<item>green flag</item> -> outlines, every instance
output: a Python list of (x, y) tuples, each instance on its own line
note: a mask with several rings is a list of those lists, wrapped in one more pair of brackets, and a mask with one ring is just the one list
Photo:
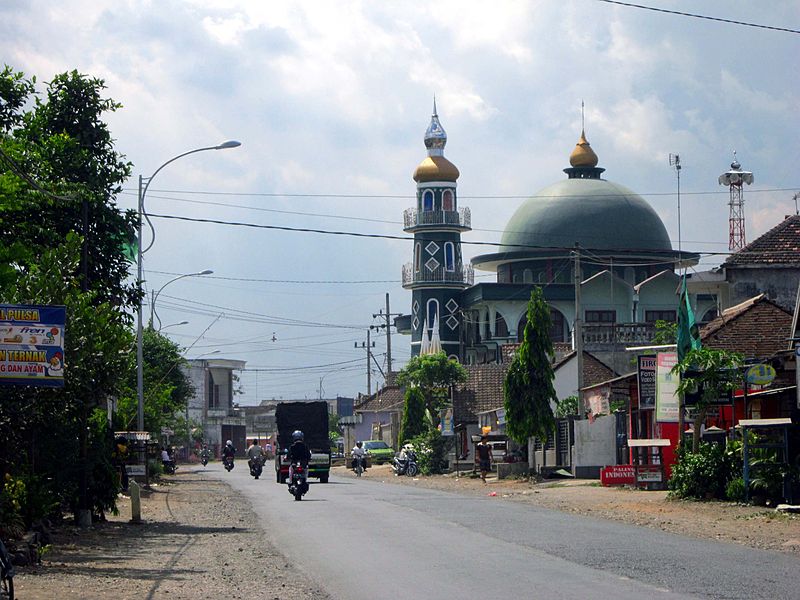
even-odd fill
[(131, 263), (136, 264), (138, 260), (138, 237), (134, 231), (129, 231), (123, 234), (121, 244), (121, 250), (125, 258)]
[(684, 274), (682, 284), (678, 312), (677, 343), (678, 362), (682, 361), (688, 352), (692, 349), (699, 349), (701, 346), (700, 339), (699, 328), (695, 322), (695, 317), (690, 302), (686, 284), (686, 278)]

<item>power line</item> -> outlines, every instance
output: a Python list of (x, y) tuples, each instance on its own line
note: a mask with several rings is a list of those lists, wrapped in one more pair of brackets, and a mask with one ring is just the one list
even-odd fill
[[(385, 234), (354, 232), (337, 230), (327, 230), (311, 228), (269, 225), (245, 222), (174, 215), (166, 215), (150, 213), (150, 217), (172, 220), (271, 230), (329, 235), (392, 240), (407, 242), (414, 242), (414, 237)], [(575, 248), (571, 246), (524, 244), (515, 244), (499, 242), (475, 241), (461, 240), (462, 245), (488, 246), (495, 247), (571, 252)], [(657, 250), (642, 248), (585, 248), (593, 253), (606, 253), (661, 256), (676, 251), (669, 249)], [(729, 251), (725, 252), (717, 251), (700, 251), (702, 252), (683, 253), (690, 257), (694, 255), (717, 256), (728, 256), (736, 253)], [(750, 254), (770, 254), (770, 251), (758, 251)], [(666, 262), (672, 263), (679, 259)]]
[(708, 20), (764, 29), (800, 34), (800, 30), (771, 26), (749, 22), (728, 19), (710, 16), (671, 10), (624, 2), (616, 0), (598, 0), (598, 1), (612, 4), (670, 14)]

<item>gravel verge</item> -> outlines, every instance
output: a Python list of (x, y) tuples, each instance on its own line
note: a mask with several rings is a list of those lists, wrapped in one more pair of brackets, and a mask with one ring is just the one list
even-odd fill
[(273, 546), (248, 503), (223, 482), (196, 472), (179, 472), (142, 497), (142, 525), (130, 525), (130, 500), (120, 496), (120, 514), (83, 531), (71, 526), (62, 527), (55, 532), (51, 549), (44, 557), (41, 567), (22, 568), (15, 580), (16, 596), (23, 600), (41, 600), (57, 598), (133, 600), (161, 598), (183, 599), (212, 598), (238, 599), (329, 600), (328, 595), (308, 582)]

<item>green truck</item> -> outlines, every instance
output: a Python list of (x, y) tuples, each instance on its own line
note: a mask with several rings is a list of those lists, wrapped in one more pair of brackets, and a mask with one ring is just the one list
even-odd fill
[(278, 404), (276, 408), (276, 423), (278, 431), (275, 459), (276, 483), (285, 483), (288, 477), (289, 469), (289, 462), (286, 456), (287, 451), (292, 442), (292, 433), (298, 429), (304, 433), (305, 441), (313, 455), (308, 466), (308, 476), (318, 478), (321, 483), (328, 483), (331, 463), (331, 455), (329, 434), (328, 405), (325, 401), (314, 401), (312, 402), (283, 402)]

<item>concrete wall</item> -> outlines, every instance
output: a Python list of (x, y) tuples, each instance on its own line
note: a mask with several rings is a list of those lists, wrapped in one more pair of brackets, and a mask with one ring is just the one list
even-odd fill
[(572, 449), (576, 459), (577, 470), (576, 477), (599, 478), (600, 469), (608, 465), (616, 464), (616, 419), (612, 415), (597, 418), (592, 424), (587, 420), (575, 421), (575, 444)]
[(788, 311), (793, 312), (800, 280), (800, 269), (794, 268), (775, 268), (771, 269), (733, 268), (728, 267), (726, 271), (727, 279), (730, 285), (730, 305), (735, 305), (762, 293)]

